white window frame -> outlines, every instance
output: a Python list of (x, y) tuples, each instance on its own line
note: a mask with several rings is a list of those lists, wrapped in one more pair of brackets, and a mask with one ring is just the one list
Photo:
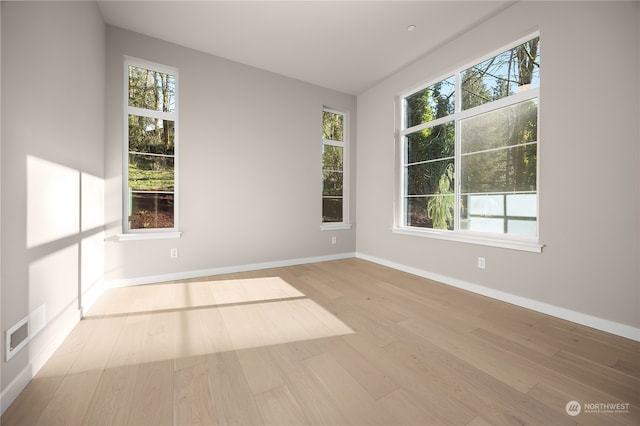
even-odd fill
[[(332, 230), (351, 229), (352, 226), (349, 220), (349, 144), (349, 116), (348, 112), (335, 109), (326, 106), (322, 108), (322, 112), (327, 112), (343, 116), (343, 141), (334, 141), (321, 138), (321, 146), (322, 148), (326, 145), (342, 147), (343, 151), (343, 180), (342, 209), (342, 222), (321, 222), (321, 230)], [(320, 191), (322, 201), (323, 199), (323, 182), (321, 178)], [(321, 166), (322, 164), (322, 150), (321, 151)]]
[[(123, 215), (122, 223), (123, 234), (118, 234), (118, 240), (123, 241), (146, 239), (180, 238), (181, 234), (178, 227), (179, 199), (179, 79), (179, 70), (173, 67), (133, 57), (125, 56), (124, 61), (123, 102), (123, 154), (122, 158), (123, 164), (122, 197), (123, 203), (122, 207)], [(174, 122), (174, 205), (173, 228), (129, 229), (129, 197), (128, 178), (129, 164), (128, 160), (129, 150), (128, 118), (129, 114), (139, 115), (153, 118), (170, 120)], [(129, 66), (139, 67), (175, 76), (175, 90), (174, 97), (175, 105), (174, 112), (170, 113), (129, 106), (128, 102), (129, 92)]]
[[(540, 228), (539, 201), (540, 188), (539, 184), (540, 168), (540, 91), (537, 87), (471, 108), (467, 110), (462, 110), (461, 73), (469, 68), (539, 36), (538, 31), (519, 39), (501, 48), (497, 49), (446, 74), (404, 92), (396, 97), (397, 122), (399, 126), (396, 132), (396, 143), (397, 151), (396, 160), (398, 181), (396, 187), (393, 233), (496, 247), (540, 253), (544, 245), (539, 242)], [(531, 237), (464, 230), (460, 230), (460, 216), (459, 211), (461, 192), (461, 120), (533, 99), (538, 99), (538, 139), (536, 143), (537, 150), (536, 197), (536, 236)], [(454, 230), (444, 230), (406, 226), (406, 205), (404, 201), (406, 184), (405, 179), (405, 136), (425, 128), (443, 124), (454, 120), (455, 130), (455, 162), (454, 166), (455, 198)], [(424, 123), (406, 129), (404, 99), (413, 94), (452, 76), (455, 75), (455, 110), (452, 114)]]

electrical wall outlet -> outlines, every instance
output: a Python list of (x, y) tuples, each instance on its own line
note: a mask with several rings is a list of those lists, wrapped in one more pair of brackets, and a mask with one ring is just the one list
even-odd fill
[(170, 251), (170, 258), (178, 258), (178, 248), (171, 248)]
[(336, 236), (332, 236), (331, 239), (331, 244), (334, 244), (334, 246), (337, 242), (337, 238)]
[(480, 269), (485, 269), (486, 265), (486, 262), (484, 257), (478, 257), (477, 260), (477, 267)]

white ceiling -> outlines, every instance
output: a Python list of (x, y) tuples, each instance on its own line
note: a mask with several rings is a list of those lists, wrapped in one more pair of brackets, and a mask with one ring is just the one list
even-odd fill
[[(357, 95), (396, 71), (509, 6), (514, 1), (449, 1), (250, 1), (98, 1), (99, 6), (106, 23), (235, 61), (342, 92)], [(415, 31), (407, 31), (408, 25), (416, 25)]]

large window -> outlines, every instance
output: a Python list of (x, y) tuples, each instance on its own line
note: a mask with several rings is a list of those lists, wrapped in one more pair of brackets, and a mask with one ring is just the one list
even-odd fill
[(538, 101), (540, 82), (540, 37), (533, 37), (499, 54), (453, 72), (448, 76), (403, 96), (401, 100), (401, 128), (399, 134), (401, 165), (400, 169), (401, 197), (398, 229), (426, 231), (425, 235), (437, 235), (441, 238), (465, 236), (471, 238), (513, 240), (538, 242)]
[(125, 230), (173, 230), (177, 228), (176, 207), (177, 202), (176, 185), (177, 100), (177, 71), (159, 65), (127, 61), (125, 65), (127, 90), (125, 110), (125, 124), (127, 145), (125, 205)]
[(338, 111), (324, 108), (322, 118), (322, 224), (343, 225), (347, 222), (346, 217), (347, 201), (346, 203), (345, 184), (346, 124), (346, 117), (344, 113)]

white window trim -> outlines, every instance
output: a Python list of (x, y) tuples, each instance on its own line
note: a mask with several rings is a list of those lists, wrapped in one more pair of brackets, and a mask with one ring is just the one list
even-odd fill
[[(343, 192), (342, 196), (343, 200), (343, 220), (340, 222), (322, 222), (320, 228), (322, 231), (347, 230), (352, 228), (349, 218), (349, 145), (349, 130), (350, 126), (349, 113), (347, 112), (323, 106), (322, 111), (342, 115), (343, 117), (343, 141), (334, 141), (321, 138), (321, 147), (326, 145), (343, 147)], [(320, 192), (322, 197), (322, 181)]]
[(466, 231), (463, 233), (453, 233), (450, 231), (426, 229), (422, 229), (414, 227), (401, 226), (392, 228), (391, 232), (395, 234), (419, 237), (425, 237), (434, 239), (452, 241), (494, 247), (524, 251), (537, 253), (541, 253), (544, 245), (536, 241), (516, 238), (509, 238), (503, 234), (477, 233), (470, 231)]
[(161, 231), (163, 232), (143, 233), (135, 233), (117, 234), (114, 239), (116, 241), (124, 241), (145, 240), (168, 239), (172, 239), (181, 238), (182, 232), (172, 231)]
[[(457, 229), (459, 225), (459, 215), (455, 215), (456, 225), (453, 231), (414, 227), (404, 225), (406, 216), (406, 209), (404, 201), (405, 192), (404, 159), (404, 135), (453, 120), (456, 127), (455, 140), (456, 159), (455, 176), (456, 212), (458, 208), (460, 177), (459, 157), (460, 147), (460, 123), (463, 119), (531, 99), (538, 99), (538, 112), (540, 109), (540, 87), (533, 88), (468, 110), (461, 110), (461, 103), (460, 76), (463, 71), (473, 66), (541, 35), (536, 31), (513, 42), (451, 71), (444, 75), (405, 91), (396, 96), (396, 116), (398, 127), (395, 133), (396, 159), (396, 193), (394, 207), (394, 222), (391, 232), (395, 234), (421, 237), (532, 252), (541, 253), (544, 246), (539, 240), (540, 230), (539, 200), (540, 150), (540, 135), (536, 141), (538, 151), (536, 197), (536, 209), (537, 228), (535, 237), (524, 237), (505, 234), (497, 234)], [(438, 82), (448, 78), (452, 75), (456, 75), (455, 110), (453, 114), (408, 128), (404, 128), (405, 121), (403, 99)], [(538, 113), (538, 129), (541, 115)]]
[(352, 229), (352, 224), (343, 222), (326, 222), (321, 225), (321, 230), (325, 231), (340, 230), (345, 230)]
[[(123, 151), (122, 160), (123, 164), (122, 185), (122, 225), (123, 233), (116, 235), (116, 240), (121, 241), (180, 238), (182, 234), (179, 230), (179, 160), (179, 82), (179, 70), (173, 67), (125, 55), (124, 59), (123, 82)], [(128, 172), (128, 154), (129, 150), (128, 131), (128, 114), (147, 116), (160, 119), (165, 119), (173, 121), (175, 126), (174, 145), (174, 224), (173, 228), (129, 229)], [(175, 111), (171, 113), (149, 110), (128, 105), (128, 66), (140, 67), (169, 74), (175, 77)]]

